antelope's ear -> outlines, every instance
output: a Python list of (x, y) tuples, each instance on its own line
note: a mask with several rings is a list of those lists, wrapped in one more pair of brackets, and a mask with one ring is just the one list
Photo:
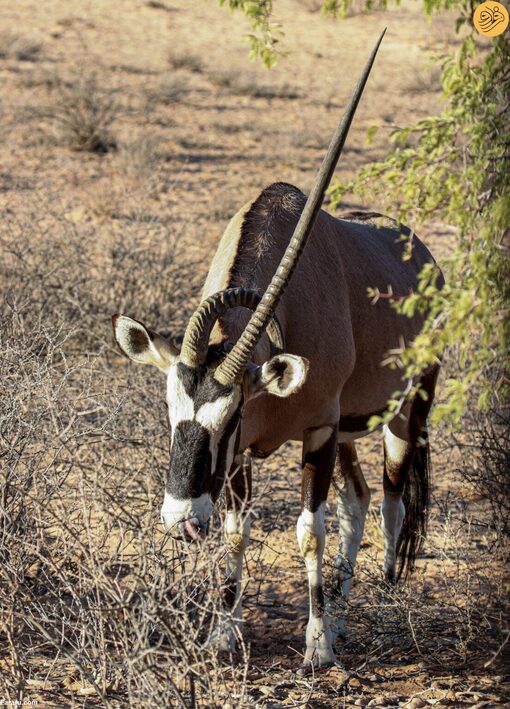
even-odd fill
[(115, 314), (112, 318), (112, 322), (115, 338), (122, 352), (133, 361), (145, 364), (151, 364), (166, 373), (179, 353), (177, 348), (162, 336), (148, 329), (140, 322), (120, 314)]
[(298, 391), (303, 385), (306, 379), (309, 363), (306, 358), (288, 354), (275, 355), (261, 366), (248, 368), (245, 375), (245, 385), (250, 399), (261, 393), (266, 392), (279, 397), (286, 397)]

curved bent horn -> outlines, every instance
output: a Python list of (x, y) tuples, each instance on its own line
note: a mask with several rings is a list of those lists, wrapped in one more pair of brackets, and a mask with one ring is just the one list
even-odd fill
[[(204, 363), (207, 355), (210, 335), (215, 322), (228, 310), (235, 307), (245, 307), (254, 311), (261, 302), (262, 296), (256, 290), (243, 288), (232, 288), (217, 293), (204, 300), (197, 309), (188, 324), (181, 348), (180, 361), (191, 367), (197, 367)], [(283, 351), (284, 347), (283, 335), (279, 324), (275, 316), (267, 322), (267, 332), (272, 346), (272, 350)]]
[(274, 312), (298, 262), (323, 201), (325, 194), (342, 151), (348, 132), (380, 45), (387, 29), (385, 29), (378, 40), (368, 60), (361, 77), (356, 86), (350, 101), (334, 134), (324, 159), (288, 246), (274, 275), (257, 308), (244, 331), (231, 351), (215, 371), (215, 377), (221, 384), (232, 384), (241, 377), (256, 345)]

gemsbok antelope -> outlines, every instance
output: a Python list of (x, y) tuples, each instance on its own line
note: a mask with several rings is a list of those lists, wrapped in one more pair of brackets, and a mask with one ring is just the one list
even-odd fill
[[(423, 314), (410, 318), (398, 314), (386, 298), (373, 304), (366, 295), (369, 287), (406, 294), (416, 288), (419, 271), (433, 258), (425, 246), (414, 236), (411, 259), (404, 261), (401, 235), (410, 231), (394, 222), (378, 225), (376, 215), (336, 218), (321, 210), (321, 206), (384, 32), (371, 55), (333, 138), (308, 199), (294, 185), (273, 183), (232, 218), (220, 242), (207, 276), (200, 304), (188, 324), (180, 346), (125, 315), (113, 315), (114, 335), (122, 351), (135, 362), (154, 365), (166, 374), (171, 441), (170, 465), (161, 518), (167, 529), (190, 541), (206, 535), (213, 508), (226, 482), (226, 574), (223, 621), (211, 638), (222, 649), (234, 651), (237, 628), (241, 619), (241, 577), (243, 556), (250, 534), (251, 460), (268, 456), (288, 440), (302, 441), (301, 511), (297, 523), (297, 537), (308, 575), (310, 612), (306, 633), (305, 666), (324, 666), (335, 662), (334, 638), (343, 632), (343, 621), (332, 622), (323, 591), (322, 561), (325, 544), (325, 506), (331, 482), (336, 490), (339, 527), (339, 547), (331, 594), (341, 603), (348, 597), (370, 497), (356, 454), (355, 440), (369, 433), (367, 422), (372, 415), (383, 412), (391, 395), (402, 387), (400, 371), (380, 365), (389, 351), (413, 340), (422, 327)], [(384, 452), (382, 527), (384, 538), (384, 573), (387, 580), (395, 581), (397, 555), (402, 566), (411, 567), (425, 531), (428, 496), (428, 451), (426, 421), (433, 398), (437, 370), (424, 371), (418, 382), (425, 396), (408, 396), (397, 415), (383, 428)]]

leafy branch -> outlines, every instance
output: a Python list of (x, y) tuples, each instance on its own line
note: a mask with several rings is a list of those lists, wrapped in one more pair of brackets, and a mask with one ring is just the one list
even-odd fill
[[(478, 39), (471, 22), (473, 4), (471, 0), (424, 0), (423, 9), (427, 17), (456, 9), (458, 14), (454, 21), (456, 30), (471, 27), (458, 50), (441, 58), (444, 110), (411, 126), (394, 130), (391, 136), (392, 147), (385, 159), (368, 165), (352, 181), (335, 183), (330, 190), (334, 209), (347, 192), (378, 199), (390, 214), (401, 221), (419, 224), (431, 218), (439, 218), (456, 228), (458, 246), (441, 264), (446, 277), (446, 286), (441, 289), (437, 283), (437, 269), (427, 266), (421, 272), (417, 291), (405, 297), (388, 298), (396, 310), (410, 317), (417, 312), (427, 313), (424, 329), (411, 346), (397, 354), (404, 381), (417, 376), (424, 368), (440, 361), (446, 348), (457, 357), (460, 373), (446, 382), (444, 389), (445, 401), (435, 409), (434, 417), (458, 425), (466, 408), (470, 392), (477, 387), (479, 408), (487, 409), (494, 399), (503, 399), (509, 395), (508, 365), (507, 361), (510, 348), (510, 322), (508, 316), (510, 289), (510, 165), (509, 113), (510, 77), (510, 43), (507, 33), (491, 40), (489, 47)], [(271, 24), (272, 0), (229, 0), (230, 10), (241, 9), (252, 22), (251, 55), (261, 58), (268, 68), (276, 62), (279, 27)], [(323, 13), (344, 18), (353, 0), (323, 0)], [(362, 0), (363, 9), (368, 12), (376, 7), (386, 8), (389, 0)], [(397, 392), (388, 404), (388, 411), (394, 411), (402, 394)], [(404, 259), (412, 256), (412, 231), (404, 251)], [(376, 127), (368, 130), (368, 140), (372, 140)], [(370, 298), (384, 296), (369, 290)]]
[[(448, 283), (441, 290), (436, 284), (436, 270), (431, 264), (421, 271), (418, 291), (404, 298), (389, 298), (392, 306), (401, 313), (412, 317), (416, 312), (428, 313), (423, 330), (411, 346), (398, 354), (404, 380), (417, 375), (426, 367), (440, 360), (446, 347), (457, 356), (460, 374), (445, 381), (444, 400), (434, 411), (434, 419), (459, 424), (471, 393), (476, 387), (480, 409), (487, 409), (494, 399), (505, 398), (509, 393), (507, 363), (510, 339), (509, 334), (508, 305), (510, 293), (509, 242), (510, 211), (509, 120), (506, 108), (510, 91), (509, 44), (507, 37), (497, 37), (489, 51), (479, 44), (471, 32), (464, 40), (458, 52), (443, 58), (442, 88), (447, 104), (442, 113), (393, 132), (391, 136), (393, 147), (385, 159), (367, 166), (352, 181), (335, 183), (331, 189), (333, 206), (337, 206), (346, 192), (381, 198), (398, 219), (421, 223), (431, 218), (440, 218), (456, 228), (459, 245), (441, 264)], [(426, 11), (437, 10), (447, 5), (425, 3)], [(392, 410), (401, 397), (397, 392), (387, 406)], [(377, 295), (372, 289), (368, 294), (372, 299)], [(462, 18), (467, 9), (461, 4)], [(461, 3), (449, 2), (448, 7)]]
[(271, 21), (273, 6), (272, 0), (219, 0), (221, 6), (228, 4), (231, 11), (240, 10), (250, 20), (252, 32), (245, 36), (250, 45), (250, 59), (260, 58), (267, 68), (273, 68), (282, 52), (278, 46), (282, 32), (279, 23)]

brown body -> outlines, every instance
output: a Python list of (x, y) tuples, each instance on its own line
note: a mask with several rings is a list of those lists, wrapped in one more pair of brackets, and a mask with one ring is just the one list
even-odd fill
[[(389, 352), (410, 344), (422, 327), (421, 315), (411, 319), (398, 314), (386, 298), (370, 303), (368, 288), (405, 297), (417, 288), (420, 270), (433, 259), (424, 245), (413, 236), (412, 258), (405, 261), (403, 237), (411, 237), (409, 230), (379, 216), (354, 214), (339, 220), (320, 209), (384, 32), (375, 46), (331, 142), (308, 199), (295, 186), (275, 182), (234, 216), (221, 240), (205, 282), (202, 301), (187, 325), (181, 348), (131, 318), (117, 314), (112, 318), (116, 339), (123, 352), (135, 362), (153, 365), (165, 373), (171, 436), (170, 468), (160, 517), (169, 531), (194, 541), (207, 533), (209, 519), (223, 484), (226, 489), (226, 574), (224, 611), (209, 639), (220, 648), (233, 652), (242, 619), (241, 580), (243, 556), (250, 534), (251, 458), (269, 454), (288, 440), (303, 440), (301, 509), (296, 528), (299, 547), (305, 563), (309, 590), (310, 613), (306, 631), (305, 666), (323, 666), (335, 662), (334, 638), (344, 634), (344, 612), (371, 495), (357, 458), (354, 439), (367, 434), (369, 417), (384, 411), (394, 392), (404, 390), (399, 411), (383, 428), (384, 454), (382, 521), (385, 578), (390, 582), (396, 579), (396, 558), (400, 556), (400, 571), (411, 568), (425, 535), (429, 490), (428, 448), (426, 421), (433, 398), (438, 366), (419, 375), (420, 395), (401, 378), (401, 371), (382, 365)], [(326, 535), (325, 508), (331, 482), (336, 490), (339, 527), (339, 546), (328, 604), (325, 599), (322, 566)]]
[[(240, 450), (250, 449), (259, 454), (268, 454), (288, 440), (301, 440), (305, 429), (339, 421), (343, 440), (364, 434), (369, 416), (382, 412), (393, 393), (402, 389), (401, 372), (381, 365), (390, 350), (412, 341), (421, 328), (422, 320), (398, 315), (387, 298), (372, 304), (366, 291), (369, 287), (404, 295), (416, 289), (418, 274), (425, 263), (434, 260), (427, 248), (414, 236), (412, 258), (403, 262), (404, 244), (401, 236), (410, 230), (384, 219), (340, 219), (320, 211), (301, 259), (276, 311), (285, 336), (287, 352), (308, 358), (310, 366), (305, 384), (297, 394), (284, 399), (263, 395), (247, 403), (241, 434)], [(227, 288), (243, 286), (265, 291), (288, 244), (305, 202), (304, 194), (291, 185), (277, 183), (264, 190), (255, 202), (246, 205), (234, 216), (221, 239), (203, 290), (202, 299)], [(229, 312), (215, 328), (213, 339), (236, 341), (248, 321), (248, 311), (237, 309)], [(265, 336), (255, 351), (254, 361), (262, 363), (269, 356), (269, 342)]]

